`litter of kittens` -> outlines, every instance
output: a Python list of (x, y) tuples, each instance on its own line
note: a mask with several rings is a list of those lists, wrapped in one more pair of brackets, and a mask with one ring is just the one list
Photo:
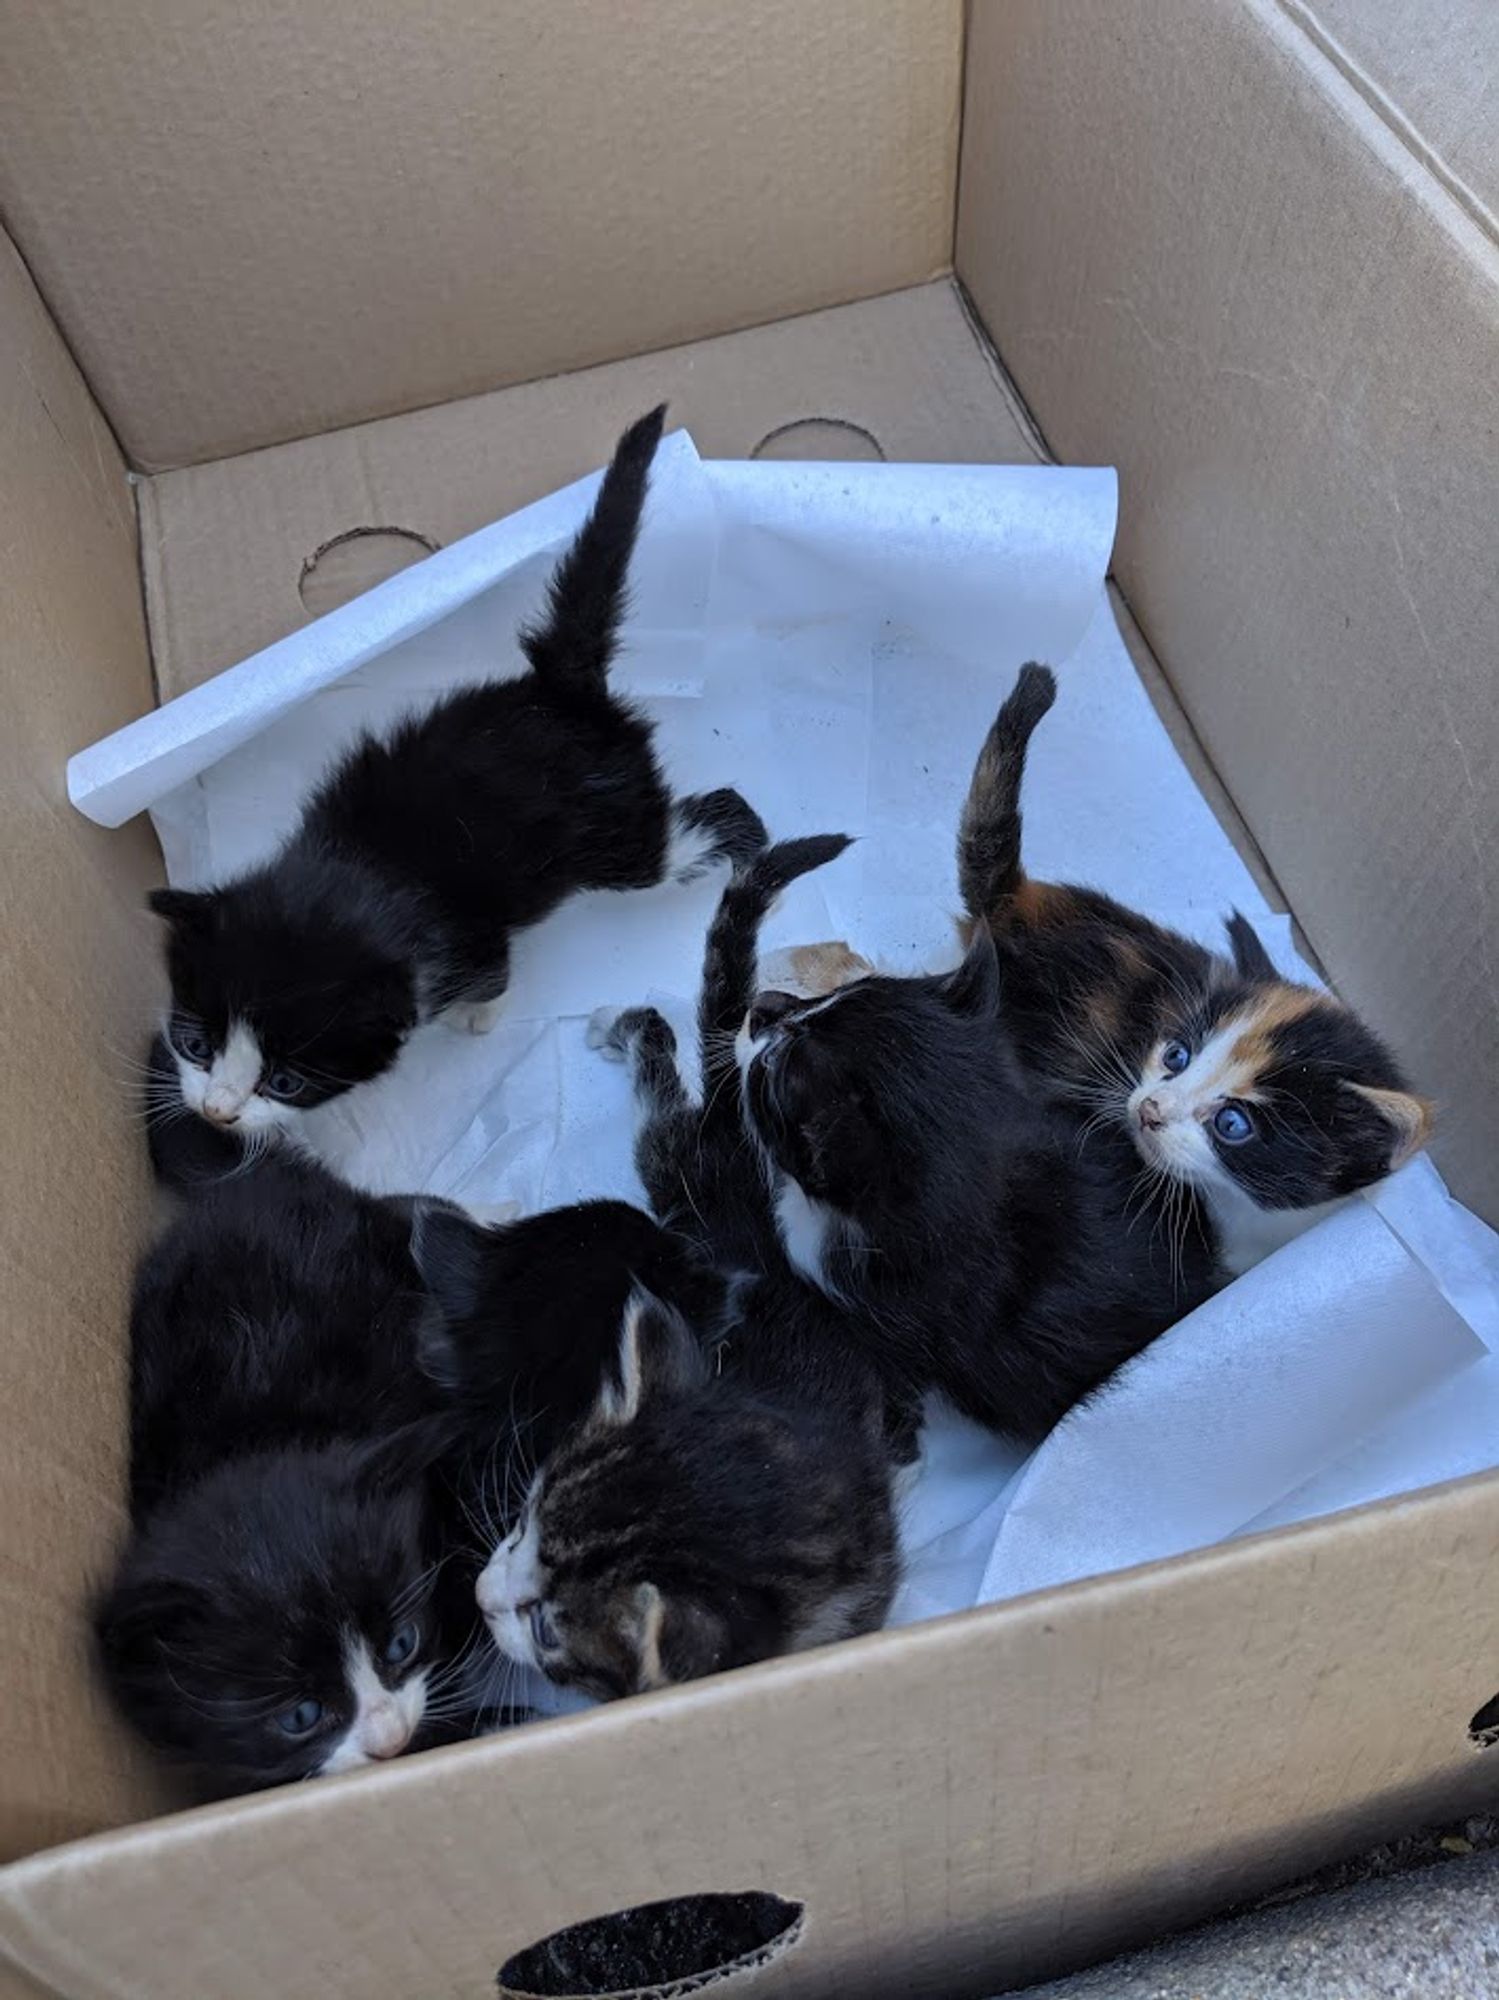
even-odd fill
[[(1036, 740), (1025, 795), (1028, 866), (1045, 878), (1087, 882), (1221, 950), (1229, 910), (1246, 912), (1290, 978), (1312, 977), (1202, 801), (1141, 690), (1101, 593), (1116, 504), (1111, 474), (1054, 469), (715, 464), (678, 431), (657, 456), (616, 685), (650, 714), (675, 790), (700, 793), (732, 780), (779, 837), (842, 829), (859, 837), (847, 857), (792, 886), (766, 932), (771, 946), (844, 938), (890, 970), (933, 970), (955, 962), (957, 812), (983, 732), (1022, 659), (1054, 661), (1061, 695)], [(1159, 1338), (1030, 1454), (936, 1405), (901, 1516), (903, 1578), (891, 1616), (902, 1623), (1150, 1559), (1490, 1465), (1499, 1425), (1499, 1237), (1452, 1202), (1424, 1157), (1327, 1215)], [(535, 615), (548, 564), (580, 520), (595, 483), (588, 480), (470, 538), (73, 759), (74, 802), (107, 823), (149, 806), (177, 887), (223, 880), (262, 860), (289, 830), (301, 796), (352, 738), (490, 670), (518, 671), (515, 633)], [(476, 1039), (438, 1021), (420, 1030), (393, 1072), (307, 1115), (302, 1127), (320, 1155), (361, 1186), (537, 1211), (601, 1195), (639, 1202), (627, 1084), (586, 1046), (584, 1020), (597, 1004), (653, 1001), (689, 1040), (704, 934), (721, 882), (582, 896), (519, 939), (498, 1027)], [(542, 1710), (578, 1699), (523, 1674), (511, 1698)]]
[[(1002, 1351), (960, 1347), (1020, 1267), (977, 1228), (917, 1243), (945, 1303), (941, 1343), (910, 1346), (912, 1250), (864, 1198), (960, 1155), (1007, 1180), (1062, 1116), (977, 1028), (1089, 934), (1088, 973), (1061, 1019), (1097, 1054), (1181, 970), (1255, 1019), (1133, 1052), (1134, 1124), (1082, 1135), (1053, 1186), (1110, 1285), (1099, 1221), (1121, 1197), (1122, 1145), (1212, 1147), (1223, 1240), (1245, 1257), (1259, 1079), (1319, 1031), (1337, 1059), (1296, 1096), (1340, 1114), (1283, 1161), (1306, 1200), (1334, 1156), (1360, 1184), (1424, 1134), (1452, 1193), (1499, 1224), (1499, 1021), (1492, 972), (1494, 205), (1471, 133), (1445, 115), (1493, 50), (1481, 0), (1457, 0), (1471, 34), (1412, 41), (1393, 9), (1228, 0), (1192, 8), (726, 0), (613, 11), (530, 0), (340, 9), (128, 1), (11, 10), (0, 180), (5, 1619), (0, 1625), (0, 1987), (33, 2000), (407, 2000), (506, 1991), (996, 1994), (1241, 1903), (1418, 1824), (1461, 1825), (1493, 1792), (1499, 1470), (1408, 1488), (1484, 1462), (1489, 1250), (1420, 1161), (1237, 1279), (1023, 1464), (979, 1423), (929, 1425), (913, 1477), (909, 1378), (942, 1376), (995, 1415)], [(261, 850), (361, 717), (510, 662), (613, 443), (667, 403), (635, 612), (616, 671), (657, 725), (659, 783), (617, 859), (631, 881), (689, 873), (713, 827), (859, 836), (851, 849), (773, 849), (806, 871), (768, 921), (746, 1094), (667, 1118), (672, 1071), (656, 1059), (674, 1025), (682, 1072), (723, 1062), (693, 1021), (720, 913), (733, 946), (715, 976), (748, 980), (742, 940), (771, 881), (720, 867), (516, 930), (513, 977), (486, 1036), (497, 941), (416, 983), (382, 979), (390, 1078), (289, 1115), (318, 1121), (326, 1157), (378, 1184), (446, 1195), (362, 1195), (268, 1147), (222, 1191), (160, 1214), (143, 1139), (140, 1066), (169, 988), (162, 938), (186, 887)], [(495, 1290), (559, 1273), (514, 1316), (564, 1349), (563, 1402), (589, 1385), (592, 1447), (641, 1440), (669, 1390), (692, 1453), (626, 1451), (675, 1493), (689, 1471), (716, 1504), (689, 1521), (629, 1499), (627, 1525), (701, 1549), (712, 1525), (776, 1616), (633, 1583), (581, 1628), (611, 1642), (566, 1664), (670, 1684), (510, 1727), (496, 1636), (559, 1661), (524, 1539), (472, 1568), (513, 1510), (547, 1415), (518, 1404), (527, 1442), (510, 1486), (466, 1489), (473, 1560), (436, 1581), (414, 1543), (455, 1496), (432, 1478)], [(320, 1362), (279, 1395), (288, 1433), (326, 1421), (290, 1485), (242, 1450), (235, 1375), (183, 1422), (198, 1349), (179, 1302), (145, 1300), (135, 1350), (159, 1344), (182, 1462), (235, 1443), (174, 1549), (131, 1533), (131, 1275), (156, 1272), (265, 1297), (316, 1245), (332, 1289), (304, 1286), (289, 1326)], [(768, 1287), (702, 1286), (638, 1203), (631, 1062), (650, 1086), (653, 1162), (713, 1172), (827, 1368), (753, 1370)], [(1143, 1280), (1174, 1310), (1215, 1275), (1168, 1205), (1124, 1246), (1110, 1309), (1072, 1330), (1064, 1369), (1015, 1376), (1035, 1433), (1123, 1338)], [(153, 1091), (260, 1120), (341, 1078), (315, 1056), (236, 1036), (212, 1082), (193, 1055), (226, 1055), (183, 1007)], [(177, 1643), (235, 1602), (152, 1590), (278, 1550), (235, 1637), (272, 1677), (215, 1708), (231, 1659)], [(1002, 701), (1024, 695), (1023, 886), (991, 757), (961, 890), (957, 816)], [(763, 1138), (820, 1060), (837, 1084), (777, 1132), (774, 1235), (734, 1142)], [(390, 1414), (360, 1363), (374, 1311), (400, 1396), (430, 1385), (436, 1419), (373, 1438)], [(155, 1722), (236, 1741), (215, 1761), (231, 1797), (198, 1804)], [(1258, 971), (1239, 908), (1295, 972), (1291, 912), (1344, 1010)], [(880, 1101), (902, 1126), (882, 1156), (859, 1063), (899, 1023), (923, 1058), (892, 1067)], [(880, 492), (915, 504), (875, 572), (845, 544)], [(718, 1479), (753, 1413), (787, 1456), (760, 1481)], [(983, 496), (974, 560), (955, 572), (929, 517)], [(842, 1515), (802, 1571), (763, 1565), (781, 1527)], [(360, 1585), (356, 1634), (261, 1614), (266, 1595), (339, 1609)], [(1139, 900), (1139, 930), (1055, 890), (1069, 874)], [(146, 746), (74, 774), (105, 826), (75, 809), (63, 771), (83, 745)], [(108, 1676), (97, 1644), (111, 1580), (146, 1614), (122, 1621)], [(203, 1120), (151, 1124), (158, 1159), (223, 1134)], [(723, 1205), (693, 1208), (656, 1176), (680, 1251)], [(436, 1653), (426, 1620), (450, 1612), (490, 1649)], [(1260, 1328), (1301, 1273), (1329, 1309)], [(848, 1212), (807, 1189), (883, 1160)], [(1039, 578), (1044, 601), (994, 630), (996, 594)], [(381, 1529), (309, 1575), (333, 1525)], [(911, 1562), (892, 1616), (892, 1487)], [(953, 921), (988, 903), (994, 962)], [(1040, 716), (1026, 658), (1056, 670), (1056, 704)], [(828, 982), (886, 961), (927, 981)], [(646, 1256), (669, 1312), (620, 1280)], [(724, 1489), (772, 1500), (725, 1531)], [(254, 1318), (237, 1356), (265, 1356), (271, 1321)]]

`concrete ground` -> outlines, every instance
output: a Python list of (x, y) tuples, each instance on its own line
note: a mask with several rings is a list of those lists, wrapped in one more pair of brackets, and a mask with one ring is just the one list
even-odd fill
[(1455, 1831), (1416, 1837), (1329, 1874), (1356, 1879), (1341, 1887), (1301, 1886), (1250, 1912), (1061, 1980), (1027, 1988), (1011, 2000), (1499, 2000), (1499, 1821), (1485, 1820)]

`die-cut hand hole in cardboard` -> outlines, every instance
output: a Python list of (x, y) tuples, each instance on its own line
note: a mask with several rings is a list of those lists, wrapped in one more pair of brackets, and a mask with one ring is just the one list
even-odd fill
[(795, 461), (884, 461), (887, 455), (876, 434), (848, 419), (813, 416), (791, 421), (776, 427), (766, 434), (753, 449), (751, 458)]
[(417, 531), (391, 526), (368, 526), (349, 530), (326, 541), (304, 561), (298, 584), (300, 598), (309, 615), (316, 618), (337, 608), (438, 550), (440, 542)]
[(582, 2000), (582, 1996), (600, 1996), (602, 2000), (679, 2000), (711, 1988), (737, 1991), (736, 1979), (782, 1957), (797, 1942), (802, 1930), (803, 1906), (765, 1891), (689, 1895), (646, 1904), (580, 1922), (539, 1940), (507, 1960), (497, 1975), (498, 1991), (509, 2000)]
[(1499, 1694), (1497, 1694), (1475, 1712), (1468, 1726), (1469, 1739), (1475, 1748), (1484, 1749), (1499, 1747)]

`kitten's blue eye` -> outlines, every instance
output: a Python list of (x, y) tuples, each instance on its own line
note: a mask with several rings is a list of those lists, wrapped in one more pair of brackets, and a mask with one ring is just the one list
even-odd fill
[(198, 1067), (206, 1067), (211, 1063), (213, 1055), (213, 1043), (206, 1030), (195, 1024), (188, 1022), (174, 1021), (170, 1030), (170, 1041), (184, 1059)]
[(1256, 1128), (1252, 1114), (1241, 1104), (1231, 1101), (1221, 1106), (1215, 1113), (1212, 1122), (1217, 1136), (1226, 1144), (1238, 1146), (1254, 1136)]
[(556, 1647), (558, 1640), (556, 1625), (551, 1613), (545, 1602), (538, 1600), (531, 1606), (529, 1623), (532, 1637), (538, 1652), (547, 1652)]
[(419, 1628), (416, 1621), (409, 1621), (395, 1632), (385, 1646), (383, 1656), (385, 1663), (394, 1666), (400, 1666), (409, 1661), (416, 1652), (419, 1640)]
[(305, 1081), (296, 1071), (283, 1067), (277, 1067), (266, 1072), (258, 1086), (260, 1094), (281, 1101), (293, 1101), (301, 1095), (305, 1087)]
[(1162, 1065), (1168, 1074), (1179, 1074), (1187, 1068), (1191, 1060), (1191, 1052), (1187, 1045), (1178, 1039), (1167, 1043), (1162, 1052)]
[(304, 1737), (313, 1731), (323, 1719), (325, 1706), (316, 1698), (307, 1698), (278, 1716), (277, 1721), (280, 1728), (286, 1735), (296, 1738)]

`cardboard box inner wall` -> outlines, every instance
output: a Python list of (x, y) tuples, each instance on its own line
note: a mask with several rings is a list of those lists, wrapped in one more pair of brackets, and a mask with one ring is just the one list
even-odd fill
[(805, 1905), (796, 1942), (734, 1990), (960, 1994), (1075, 1962), (1425, 1814), (1493, 1797), (1466, 1723), (1499, 1686), (1492, 1478), (343, 1780), (145, 1826), (170, 1795), (101, 1705), (77, 1610), (123, 1528), (124, 1288), (149, 1215), (129, 1069), (159, 993), (155, 937), (139, 899), (160, 868), (146, 828), (106, 835), (69, 813), (61, 785), (68, 752), (171, 695), (315, 614), (336, 596), (599, 463), (622, 420), (665, 393), (708, 455), (1030, 458), (1036, 435), (944, 269), (957, 212), (957, 268), (1055, 451), (1122, 467), (1119, 575), (1209, 756), (1332, 974), (1437, 1083), (1457, 1192), (1493, 1214), (1494, 992), (1484, 941), (1494, 836), (1494, 465), (1494, 241), (1447, 181), (1485, 188), (1482, 143), (1428, 114), (1426, 164), (1356, 80), (1410, 81), (1375, 45), (1343, 65), (1326, 48), (1358, 22), (1250, 1), (1195, 13), (1147, 0), (972, 7), (965, 80), (956, 7), (665, 7), (622, 25), (583, 8), (321, 9), (123, 8), (77, 0), (65, 10), (5, 8), (0, 197), (24, 255), (0, 258), (0, 368), (8, 416), (0, 612), (6, 623), (3, 1265), (6, 1315), (0, 1842), (14, 1856), (113, 1825), (127, 1830), (20, 1864), (0, 1880), (0, 1934), (51, 1991), (160, 1996), (489, 1992), (501, 1961), (554, 1926), (659, 1896), (765, 1888)]

